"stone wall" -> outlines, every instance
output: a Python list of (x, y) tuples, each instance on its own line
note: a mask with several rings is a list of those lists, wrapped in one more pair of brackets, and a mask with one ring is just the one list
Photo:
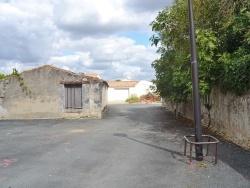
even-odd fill
[[(210, 112), (211, 118), (210, 128), (218, 134), (231, 141), (247, 149), (250, 149), (250, 92), (243, 96), (237, 97), (229, 93), (225, 95), (221, 93), (218, 89), (213, 89), (211, 96), (211, 101), (212, 107)], [(193, 119), (193, 109), (191, 103), (184, 104), (180, 104), (179, 107), (180, 114), (190, 119)], [(202, 125), (208, 126), (209, 122), (208, 114), (208, 110), (204, 106), (202, 101), (201, 106), (202, 116), (201, 114), (202, 121)], [(171, 111), (175, 111), (175, 104), (166, 103), (162, 104)]]
[[(102, 99), (103, 94), (101, 93), (108, 87), (105, 81), (96, 79), (86, 78), (77, 74), (47, 65), (45, 66), (26, 71), (21, 74), (21, 82), (18, 76), (13, 76), (0, 80), (0, 119), (12, 119), (35, 118), (86, 118), (84, 117), (98, 118), (102, 117), (103, 109), (106, 101)], [(65, 97), (64, 82), (73, 82), (82, 83), (82, 109), (70, 110), (65, 109)]]

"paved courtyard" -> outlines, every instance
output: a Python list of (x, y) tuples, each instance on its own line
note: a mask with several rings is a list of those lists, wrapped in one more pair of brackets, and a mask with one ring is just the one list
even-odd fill
[(189, 164), (189, 157), (183, 157), (183, 135), (194, 134), (192, 123), (183, 119), (176, 120), (171, 112), (167, 111), (159, 105), (155, 104), (148, 105), (144, 104), (132, 105), (123, 104), (117, 105), (113, 104), (108, 107), (104, 119), (89, 119), (67, 120), (63, 119), (53, 120), (22, 120), (0, 121), (0, 188), (120, 188), (196, 188), (205, 187), (246, 188), (250, 187), (250, 153), (233, 144), (220, 139), (219, 152), (219, 165), (213, 165), (214, 157), (213, 152), (201, 162), (194, 160), (192, 165)]

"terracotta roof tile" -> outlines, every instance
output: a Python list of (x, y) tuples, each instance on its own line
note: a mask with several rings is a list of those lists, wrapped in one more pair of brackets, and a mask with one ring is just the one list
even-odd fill
[(98, 74), (92, 73), (94, 74), (83, 74), (86, 76), (95, 78), (99, 78), (100, 80), (100, 75)]
[(108, 82), (109, 87), (112, 88), (122, 88), (126, 87), (124, 88), (130, 87), (134, 87), (140, 82), (138, 81), (110, 81), (112, 82)]

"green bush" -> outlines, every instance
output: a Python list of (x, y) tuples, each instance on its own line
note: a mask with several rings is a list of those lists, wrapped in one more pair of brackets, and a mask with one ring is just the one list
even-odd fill
[(0, 73), (0, 80), (6, 77), (5, 75)]
[(139, 102), (139, 98), (134, 94), (132, 95), (128, 98), (127, 97), (126, 102), (133, 103), (138, 103)]

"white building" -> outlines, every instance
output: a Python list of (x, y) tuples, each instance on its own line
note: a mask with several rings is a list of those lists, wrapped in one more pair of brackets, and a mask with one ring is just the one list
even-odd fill
[(108, 101), (112, 102), (113, 101), (124, 101), (132, 95), (137, 95), (135, 96), (140, 97), (141, 95), (145, 95), (149, 93), (154, 91), (150, 87), (155, 85), (151, 82), (143, 80), (139, 81), (116, 81), (108, 82), (109, 87), (108, 90)]

